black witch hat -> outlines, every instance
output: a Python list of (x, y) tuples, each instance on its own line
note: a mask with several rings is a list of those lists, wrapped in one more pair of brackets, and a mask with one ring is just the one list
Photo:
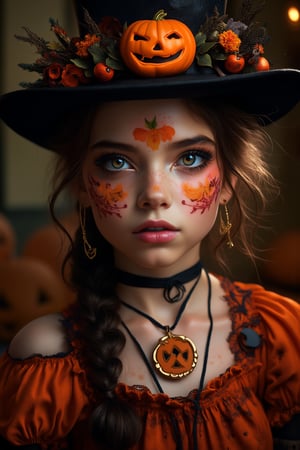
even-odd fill
[(300, 71), (293, 69), (270, 69), (268, 60), (264, 55), (264, 45), (267, 39), (266, 30), (253, 20), (257, 10), (251, 10), (251, 4), (258, 2), (241, 1), (241, 18), (229, 18), (224, 10), (226, 2), (221, 0), (110, 0), (80, 0), (76, 4), (80, 36), (71, 39), (57, 21), (49, 20), (57, 41), (55, 45), (46, 41), (27, 28), (26, 35), (17, 37), (36, 46), (40, 56), (34, 64), (19, 64), (22, 68), (38, 72), (41, 77), (34, 83), (25, 85), (23, 89), (3, 95), (0, 99), (0, 117), (17, 133), (33, 142), (51, 150), (51, 139), (66, 116), (74, 110), (104, 101), (178, 97), (187, 98), (219, 98), (233, 103), (255, 116), (264, 124), (277, 120), (293, 108), (300, 98)]

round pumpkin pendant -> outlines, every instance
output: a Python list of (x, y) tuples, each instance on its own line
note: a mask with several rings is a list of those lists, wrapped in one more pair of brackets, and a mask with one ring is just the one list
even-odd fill
[(190, 339), (184, 336), (175, 335), (169, 332), (167, 335), (162, 337), (159, 341), (153, 352), (153, 359), (155, 364), (155, 368), (162, 374), (170, 378), (181, 378), (191, 373), (196, 365), (198, 357), (196, 346)]
[(120, 50), (122, 58), (129, 69), (140, 76), (147, 77), (172, 76), (186, 71), (191, 65), (194, 60), (196, 49), (196, 44), (194, 36), (192, 32), (184, 23), (174, 19), (163, 19), (167, 15), (162, 9), (154, 16), (153, 20), (140, 20), (132, 23), (123, 33), (120, 43)]

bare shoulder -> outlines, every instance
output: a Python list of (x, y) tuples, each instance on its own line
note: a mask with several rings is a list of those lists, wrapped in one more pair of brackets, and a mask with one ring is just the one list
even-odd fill
[(211, 285), (212, 310), (214, 315), (215, 320), (217, 317), (221, 320), (225, 318), (229, 317), (229, 311), (227, 302), (225, 301), (225, 297), (226, 293), (225, 293), (220, 281), (215, 275), (211, 274), (209, 274)]
[(64, 316), (58, 314), (51, 314), (37, 318), (29, 323), (17, 333), (10, 343), (9, 350), (10, 356), (15, 359), (25, 359), (34, 355), (51, 356), (61, 353), (66, 353), (71, 350), (67, 341), (62, 321)]

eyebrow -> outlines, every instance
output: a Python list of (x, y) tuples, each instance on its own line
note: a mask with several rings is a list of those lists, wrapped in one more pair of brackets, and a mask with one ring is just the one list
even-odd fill
[(215, 146), (216, 146), (216, 142), (212, 139), (204, 135), (201, 135), (185, 139), (175, 142), (174, 141), (171, 145), (172, 148), (177, 149), (184, 147), (188, 147), (197, 144), (204, 144), (202, 143), (209, 144)]
[[(122, 142), (106, 140), (101, 140), (96, 142), (92, 145), (90, 147), (91, 150), (98, 149), (111, 149), (115, 150), (117, 149), (121, 151), (131, 152), (135, 152), (136, 148), (134, 146)], [(196, 144), (200, 144), (204, 143), (216, 146), (216, 144), (214, 140), (204, 135), (201, 135), (181, 140), (170, 144), (170, 148), (176, 150), (184, 147), (188, 147)]]
[(122, 142), (106, 140), (96, 141), (93, 145), (89, 146), (91, 150), (98, 149), (112, 149), (116, 150), (117, 149), (123, 151), (132, 152), (136, 151), (135, 147), (129, 144), (126, 144)]

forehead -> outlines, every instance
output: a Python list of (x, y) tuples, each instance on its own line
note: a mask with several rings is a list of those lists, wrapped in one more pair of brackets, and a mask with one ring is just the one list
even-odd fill
[(177, 138), (182, 134), (188, 134), (192, 133), (199, 134), (204, 134), (213, 139), (213, 134), (211, 129), (201, 116), (191, 110), (183, 99), (155, 99), (153, 100), (139, 100), (103, 103), (96, 111), (92, 127), (91, 136), (91, 140), (101, 137), (104, 138), (111, 138), (112, 136), (116, 139), (123, 134), (132, 137), (132, 133), (135, 128), (145, 126), (145, 120), (150, 121), (156, 118), (158, 126), (167, 125), (172, 126), (175, 130)]

